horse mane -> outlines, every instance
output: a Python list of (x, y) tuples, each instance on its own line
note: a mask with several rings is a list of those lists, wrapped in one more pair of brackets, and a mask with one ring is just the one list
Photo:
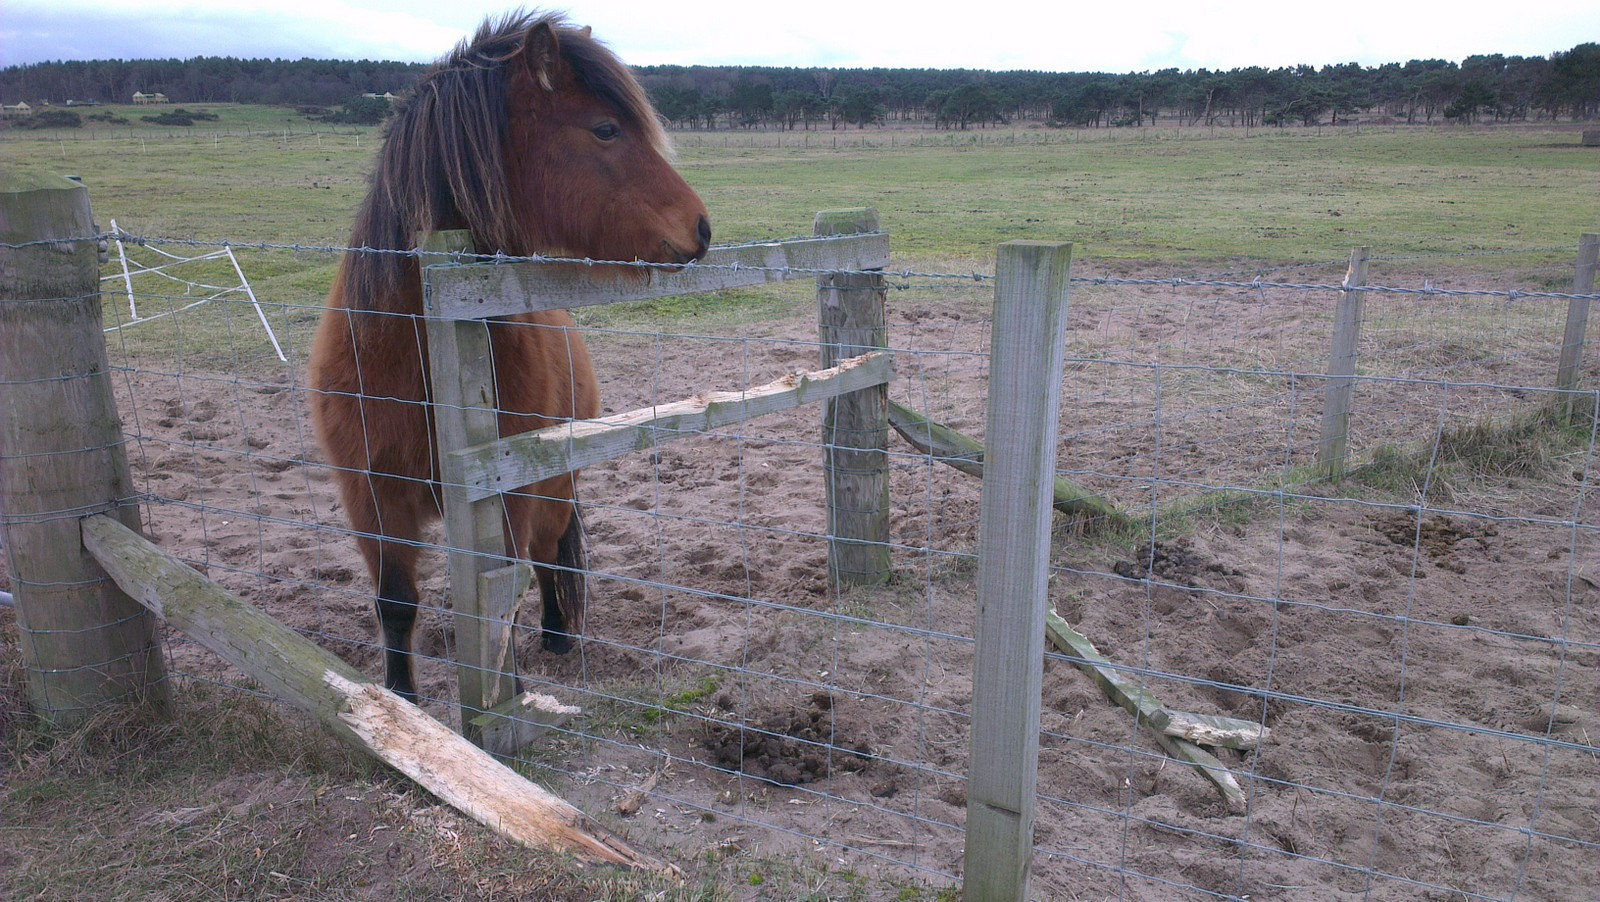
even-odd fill
[[(384, 130), (382, 145), (352, 232), (350, 246), (404, 251), (414, 247), (416, 232), (455, 229), (470, 230), (479, 253), (502, 252), (515, 255), (534, 253), (512, 204), (502, 150), (509, 121), (506, 67), (517, 55), (529, 29), (543, 22), (555, 28), (564, 60), (585, 90), (611, 105), (665, 157), (672, 158), (671, 146), (657, 114), (629, 68), (584, 29), (569, 27), (563, 14), (516, 10), (482, 23), (475, 34), (433, 65), (399, 103)], [(416, 280), (416, 259), (398, 254), (353, 253), (342, 272), (345, 303), (358, 310), (393, 309), (404, 305), (406, 280)]]

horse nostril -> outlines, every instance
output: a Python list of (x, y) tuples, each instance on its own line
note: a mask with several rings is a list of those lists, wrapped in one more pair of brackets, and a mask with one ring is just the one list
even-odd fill
[(702, 214), (698, 219), (697, 226), (697, 232), (700, 244), (699, 251), (697, 257), (703, 256), (709, 248), (710, 242), (712, 235), (711, 228), (708, 217)]

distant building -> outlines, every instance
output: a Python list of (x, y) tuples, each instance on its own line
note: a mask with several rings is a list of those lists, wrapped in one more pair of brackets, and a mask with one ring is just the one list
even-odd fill
[(17, 104), (11, 105), (0, 105), (0, 118), (18, 118), (27, 117), (33, 115), (33, 108), (25, 102), (18, 102)]
[(381, 94), (369, 92), (364, 94), (363, 97), (369, 99), (381, 99), (393, 103), (399, 98), (390, 92), (387, 91)]
[(135, 92), (132, 99), (133, 104), (137, 105), (164, 104), (170, 102), (165, 94), (158, 92), (153, 93)]

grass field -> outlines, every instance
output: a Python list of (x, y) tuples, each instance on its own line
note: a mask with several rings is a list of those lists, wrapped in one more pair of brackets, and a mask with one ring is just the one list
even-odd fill
[[(999, 143), (916, 144), (929, 134), (903, 131), (892, 148), (873, 132), (816, 133), (813, 147), (797, 146), (795, 133), (735, 134), (719, 147), (715, 135), (683, 135), (679, 165), (711, 209), (719, 243), (804, 234), (816, 209), (875, 206), (908, 264), (961, 260), (989, 261), (994, 243), (1019, 238), (1075, 241), (1082, 261), (1130, 260), (1175, 272), (1235, 260), (1277, 264), (1344, 258), (1352, 245), (1369, 244), (1375, 254), (1465, 253), (1573, 245), (1579, 233), (1595, 229), (1600, 193), (1600, 154), (1580, 146), (1572, 130), (1421, 128), (1417, 129), (1139, 130), (1009, 132), (958, 136)], [(377, 137), (376, 130), (318, 126), (267, 108), (216, 108), (222, 121), (195, 132), (130, 126), (45, 133), (0, 132), (0, 162), (83, 176), (101, 220), (114, 217), (128, 229), (153, 235), (323, 245), (342, 243)]]
[[(1075, 273), (1162, 275), (1256, 272), (1344, 259), (1354, 245), (1369, 245), (1376, 256), (1426, 256), (1432, 274), (1527, 268), (1526, 288), (1563, 290), (1547, 273), (1569, 271), (1577, 236), (1600, 229), (1600, 152), (1579, 147), (1575, 131), (1550, 129), (1365, 129), (1183, 130), (964, 133), (860, 132), (681, 136), (679, 166), (710, 208), (719, 244), (806, 234), (815, 210), (873, 205), (893, 238), (895, 270), (988, 271), (998, 242), (1026, 238), (1076, 241)], [(196, 684), (179, 701), (182, 726), (131, 727), (112, 716), (67, 739), (44, 735), (24, 713), (14, 620), (0, 608), (0, 889), (5, 898), (550, 898), (554, 899), (943, 898), (947, 892), (906, 881), (890, 886), (832, 866), (826, 855), (791, 861), (743, 849), (707, 850), (688, 886), (579, 869), (496, 841), (275, 706)], [(0, 131), (0, 165), (77, 174), (88, 185), (98, 224), (166, 238), (305, 246), (307, 251), (242, 254), (254, 291), (304, 336), (332, 278), (342, 244), (379, 134), (375, 129), (327, 128), (274, 108), (218, 106), (220, 122), (190, 131), (139, 124), (143, 110), (107, 108), (134, 121), (56, 133)], [(146, 360), (178, 359), (191, 366), (229, 358), (232, 333), (186, 331), (181, 349), (163, 332), (129, 339)], [(695, 305), (643, 307), (617, 317), (675, 320), (707, 312)], [(710, 307), (787, 295), (778, 289), (705, 301)], [(743, 308), (747, 317), (783, 308), (776, 303)], [(196, 277), (224, 278), (214, 265)], [(989, 289), (970, 288), (975, 305)]]
[[(1343, 261), (1353, 246), (1368, 245), (1375, 258), (1446, 255), (1429, 263), (1430, 273), (1568, 265), (1579, 234), (1600, 228), (1600, 153), (1580, 146), (1572, 129), (1504, 128), (1160, 130), (936, 132), (695, 133), (680, 136), (680, 169), (708, 204), (718, 244), (807, 235), (816, 210), (875, 206), (894, 246), (893, 270), (973, 272), (992, 269), (995, 244), (1014, 238), (1074, 241), (1074, 275), (1266, 274), (1286, 266)], [(219, 121), (188, 131), (139, 123), (145, 109), (104, 107), (132, 122), (53, 132), (0, 131), (0, 164), (81, 176), (101, 227), (116, 223), (134, 234), (204, 241), (342, 247), (380, 134), (376, 128), (326, 127), (277, 108), (220, 105)], [(337, 255), (310, 251), (257, 255), (246, 262), (251, 283), (262, 300), (292, 308), (318, 305), (332, 280)], [(726, 306), (713, 302), (645, 308), (648, 314)], [(1509, 287), (1547, 290), (1563, 286), (1532, 279)], [(1532, 252), (1487, 263), (1477, 255)], [(752, 292), (738, 299), (771, 298), (772, 292)]]

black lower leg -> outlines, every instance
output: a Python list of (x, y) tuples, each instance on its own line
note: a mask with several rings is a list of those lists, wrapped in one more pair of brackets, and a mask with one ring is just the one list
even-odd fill
[(580, 517), (575, 507), (557, 546), (556, 569), (537, 568), (543, 604), (542, 628), (543, 648), (561, 655), (570, 651), (578, 634), (582, 632), (584, 619), (586, 554)]
[(569, 634), (569, 626), (558, 598), (555, 584), (557, 575), (551, 571), (538, 567), (537, 572), (542, 596), (541, 639), (542, 647), (546, 650), (558, 654), (565, 654), (571, 650), (573, 640)]
[(413, 582), (404, 574), (385, 568), (381, 575), (376, 606), (385, 645), (385, 687), (414, 703), (417, 699), (411, 654), (413, 631), (417, 614), (417, 593)]

